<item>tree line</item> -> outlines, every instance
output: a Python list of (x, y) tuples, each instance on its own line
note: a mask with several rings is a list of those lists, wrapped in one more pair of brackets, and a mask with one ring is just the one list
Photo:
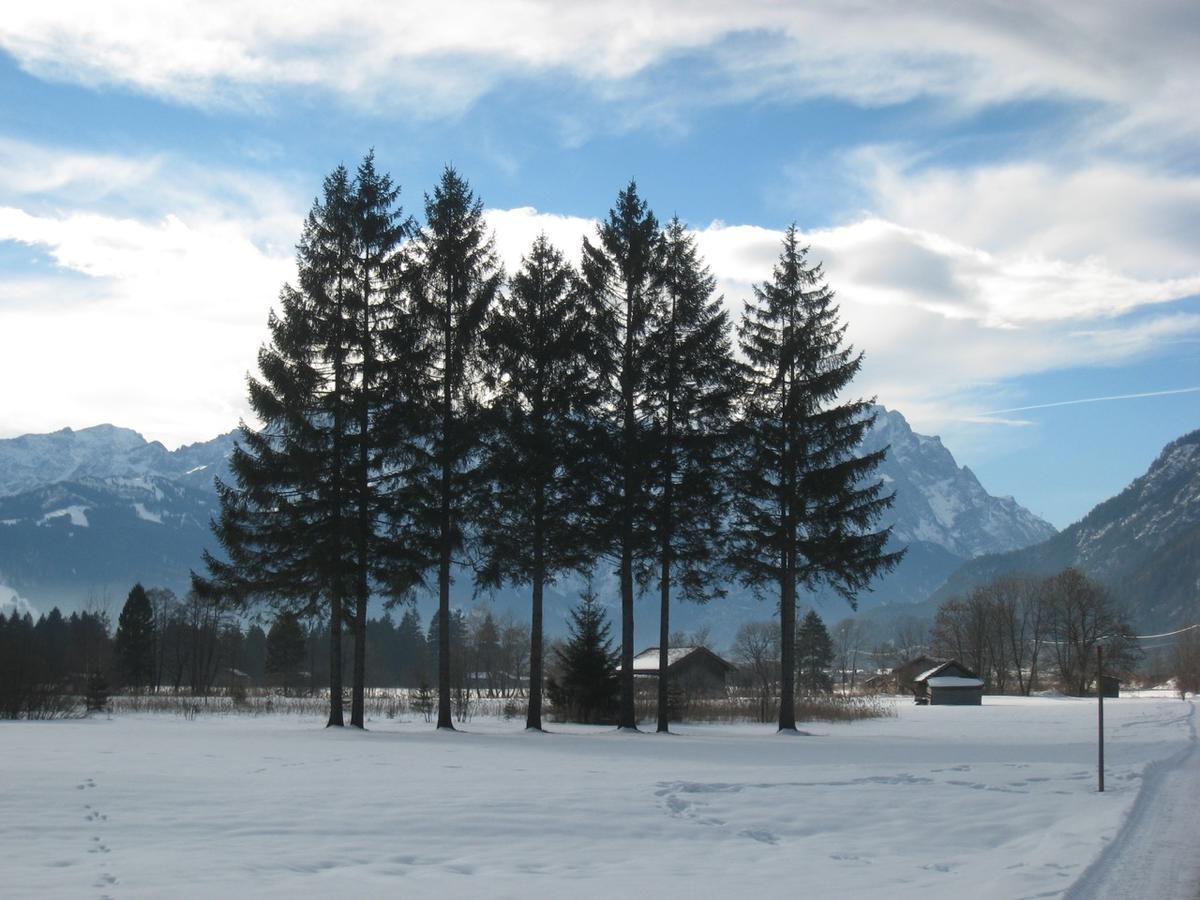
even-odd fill
[(1129, 673), (1141, 654), (1125, 613), (1108, 590), (1076, 569), (1070, 568), (1050, 577), (1002, 576), (962, 597), (950, 599), (939, 608), (930, 633), (931, 651), (937, 656), (954, 657), (981, 676), (989, 692), (1029, 695), (1047, 675), (1067, 693), (1084, 696), (1096, 677), (1096, 647), (1103, 646), (1106, 674)]
[[(368, 154), (353, 174), (341, 166), (327, 177), (305, 223), (297, 250), (298, 280), (282, 288), (248, 393), (259, 426), (242, 423), (214, 530), (224, 554), (205, 554), (206, 571), (193, 577), (196, 594), (238, 610), (259, 602), (329, 623), (329, 725), (342, 725), (343, 636), (352, 645), (350, 723), (363, 727), (369, 600), (404, 605), (420, 591), (436, 591), (439, 621), (450, 620), (453, 573), (466, 569), (477, 587), (526, 586), (531, 604), (527, 728), (541, 729), (544, 588), (565, 574), (612, 566), (621, 596), (618, 726), (634, 729), (634, 598), (658, 590), (660, 670), (666, 671), (672, 598), (708, 603), (732, 577), (778, 600), (783, 672), (795, 672), (796, 595), (824, 583), (850, 601), (900, 558), (884, 550), (889, 530), (874, 527), (891, 500), (874, 474), (883, 454), (855, 452), (872, 419), (868, 400), (838, 401), (862, 364), (862, 354), (847, 344), (832, 290), (790, 226), (771, 276), (756, 287), (736, 328), (684, 222), (660, 223), (631, 181), (582, 247), (577, 268), (541, 234), (510, 276), (500, 266), (479, 200), (461, 174), (448, 167), (423, 203), (424, 224), (404, 212), (397, 187)], [(449, 629), (437, 630), (437, 727), (450, 729), (455, 650)], [(792, 677), (780, 680), (780, 729), (795, 729)], [(667, 678), (659, 678), (658, 730), (667, 730)]]

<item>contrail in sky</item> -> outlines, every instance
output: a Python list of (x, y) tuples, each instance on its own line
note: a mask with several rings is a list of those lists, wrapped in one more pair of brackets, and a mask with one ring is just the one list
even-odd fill
[(1200, 392), (1200, 386), (1192, 386), (1183, 388), (1149, 392), (1076, 399), (989, 411), (978, 415), (994, 415), (1081, 404), (1164, 396)]

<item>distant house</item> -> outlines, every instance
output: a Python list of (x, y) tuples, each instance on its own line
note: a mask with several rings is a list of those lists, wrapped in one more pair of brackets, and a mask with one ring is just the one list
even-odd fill
[(914, 693), (917, 704), (946, 705), (981, 705), (984, 682), (973, 672), (956, 661), (951, 660), (936, 666), (918, 675), (914, 680)]
[[(734, 666), (706, 648), (702, 647), (668, 648), (668, 675), (671, 686), (681, 690), (692, 696), (701, 696), (725, 692), (727, 674), (735, 670)], [(636, 680), (651, 680), (659, 677), (659, 648), (652, 647), (644, 650), (633, 659), (633, 672)]]

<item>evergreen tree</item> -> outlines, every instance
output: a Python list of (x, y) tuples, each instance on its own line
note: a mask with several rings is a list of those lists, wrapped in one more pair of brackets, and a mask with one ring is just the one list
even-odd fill
[(309, 213), (297, 251), (298, 287), (284, 285), (279, 298), (280, 312), (269, 315), (270, 342), (258, 351), (259, 378), (249, 378), (249, 402), (263, 427), (254, 429), (242, 422), (239, 439), (229, 460), (235, 484), (217, 483), (221, 514), (212, 528), (228, 559), (205, 555), (208, 578), (193, 578), (197, 590), (243, 604), (262, 598), (309, 618), (324, 613), (328, 622), (330, 726), (343, 725), (342, 656), (344, 612), (354, 581), (351, 561), (355, 558), (347, 477), (349, 454), (346, 438), (349, 414), (347, 337), (351, 331), (349, 294), (352, 288), (352, 184), (348, 171), (341, 165), (324, 181), (322, 194)]
[[(430, 358), (426, 370), (436, 405), (425, 444), (432, 453), (433, 475), (423, 496), (414, 500), (421, 511), (413, 522), (433, 533), (438, 571), (439, 613), (443, 619), (449, 617), (452, 556), (464, 546), (466, 512), (478, 487), (478, 339), (490, 307), (500, 289), (502, 274), (483, 216), (482, 202), (475, 197), (464, 178), (448, 166), (434, 192), (425, 199), (426, 224), (413, 242), (415, 258), (411, 281), (416, 307), (429, 339)], [(440, 631), (438, 649), (438, 728), (452, 729), (450, 653), (450, 631)]]
[(408, 608), (402, 617), (397, 629), (397, 674), (403, 686), (415, 686), (429, 678), (427, 645), (419, 614), (415, 608)]
[(797, 685), (805, 693), (829, 693), (834, 689), (830, 672), (834, 658), (833, 642), (823, 621), (815, 611), (810, 609), (801, 622), (797, 630), (796, 645)]
[(599, 488), (595, 532), (604, 551), (617, 559), (621, 598), (621, 655), (619, 727), (636, 729), (633, 682), (635, 570), (656, 556), (653, 526), (655, 503), (651, 493), (651, 475), (654, 452), (650, 432), (649, 379), (652, 352), (649, 337), (658, 317), (661, 298), (662, 242), (657, 220), (637, 193), (636, 184), (631, 181), (598, 229), (596, 245), (584, 238), (582, 268), (586, 294), (596, 323), (597, 362), (602, 379), (601, 432), (598, 436), (596, 472), (605, 480)]
[(771, 280), (754, 289), (754, 300), (748, 301), (737, 334), (746, 361), (743, 412), (739, 430), (735, 482), (735, 521), (730, 560), (744, 582), (757, 587), (770, 583), (778, 586), (782, 660), (780, 731), (794, 731), (795, 615), (797, 589), (827, 584), (855, 607), (857, 592), (867, 588), (873, 576), (893, 568), (902, 554), (883, 551), (890, 529), (870, 530), (893, 499), (872, 476), (885, 451), (858, 456), (855, 451), (873, 420), (868, 401), (834, 402), (860, 369), (863, 356), (844, 343), (845, 326), (839, 322), (833, 292), (826, 286), (820, 264), (810, 265), (793, 224), (788, 230)]
[(715, 283), (681, 222), (675, 217), (664, 235), (661, 285), (662, 299), (655, 327), (649, 338), (648, 392), (654, 447), (652, 489), (657, 510), (651, 521), (657, 548), (657, 571), (648, 571), (644, 577), (657, 576), (660, 592), (660, 621), (657, 731), (668, 732), (670, 602), (673, 587), (677, 587), (683, 599), (702, 603), (723, 593), (718, 581), (721, 556), (719, 552), (728, 508), (726, 484), (729, 429), (737, 382), (729, 335), (729, 321), (721, 298), (714, 295)]
[(265, 673), (266, 643), (266, 634), (260, 625), (252, 624), (246, 632), (243, 644), (242, 667), (251, 678), (261, 678)]
[(420, 435), (412, 435), (411, 426), (420, 422), (423, 399), (416, 386), (423, 356), (413, 310), (400, 291), (404, 266), (399, 244), (411, 233), (411, 224), (396, 204), (398, 189), (374, 168), (373, 154), (368, 154), (353, 179), (342, 166), (325, 179), (322, 196), (313, 204), (297, 249), (298, 287), (284, 286), (279, 313), (270, 316), (271, 341), (259, 354), (260, 378), (250, 378), (250, 403), (264, 427), (254, 430), (244, 424), (231, 461), (235, 485), (217, 484), (222, 509), (214, 530), (228, 560), (205, 554), (208, 578), (194, 578), (198, 591), (240, 603), (262, 598), (304, 617), (328, 615), (330, 725), (342, 725), (343, 627), (348, 624), (355, 639), (351, 724), (363, 727), (367, 601), (375, 588), (392, 597), (405, 596), (417, 583), (427, 563), (416, 529), (409, 527), (413, 484), (420, 481)]
[(478, 578), (482, 585), (495, 587), (506, 581), (531, 586), (530, 666), (527, 728), (541, 729), (543, 670), (543, 599), (545, 586), (566, 570), (584, 570), (591, 562), (584, 516), (590, 471), (586, 449), (596, 393), (589, 370), (591, 331), (586, 307), (580, 301), (578, 281), (573, 271), (543, 233), (536, 240), (489, 321), (485, 335), (486, 385), (493, 395), (484, 445), (483, 475), (491, 491), (480, 512), (482, 563)]
[(596, 602), (595, 594), (589, 589), (583, 596), (580, 604), (572, 610), (567, 644), (556, 650), (557, 670), (548, 680), (547, 691), (551, 703), (563, 719), (587, 723), (603, 723), (611, 720), (617, 706), (619, 687), (609, 625), (602, 609)]
[(285, 692), (290, 687), (292, 679), (303, 663), (306, 655), (306, 645), (304, 629), (294, 613), (284, 610), (278, 615), (267, 633), (266, 642), (265, 673), (281, 678)]
[(119, 616), (115, 638), (114, 651), (119, 671), (125, 685), (136, 688), (143, 688), (151, 685), (154, 675), (155, 651), (155, 637), (153, 611), (145, 590), (139, 582), (131, 590)]

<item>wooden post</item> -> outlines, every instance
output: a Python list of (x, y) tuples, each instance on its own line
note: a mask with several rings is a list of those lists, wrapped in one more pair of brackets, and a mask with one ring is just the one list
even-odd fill
[(1097, 671), (1096, 678), (1098, 702), (1098, 792), (1104, 792), (1104, 710), (1103, 706), (1104, 694), (1102, 646), (1097, 645)]

